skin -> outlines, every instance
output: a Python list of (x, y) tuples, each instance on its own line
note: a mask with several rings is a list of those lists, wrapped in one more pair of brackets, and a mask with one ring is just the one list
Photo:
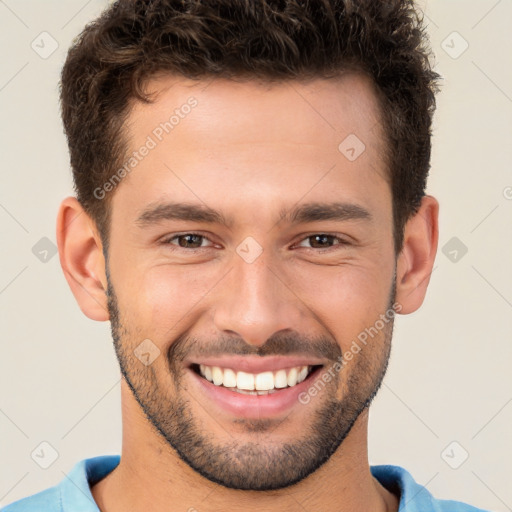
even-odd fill
[[(398, 511), (398, 497), (382, 487), (370, 472), (367, 449), (368, 407), (384, 375), (390, 350), (392, 322), (379, 332), (306, 406), (298, 403), (279, 417), (240, 420), (205, 398), (185, 364), (207, 350), (256, 358), (272, 354), (304, 354), (323, 360), (325, 372), (342, 353), (395, 302), (403, 315), (415, 311), (423, 303), (437, 247), (438, 202), (426, 195), (417, 214), (407, 222), (402, 252), (396, 256), (393, 245), (392, 198), (384, 159), (384, 141), (377, 100), (369, 79), (352, 73), (335, 80), (267, 84), (221, 80), (196, 82), (164, 76), (147, 84), (157, 95), (154, 104), (135, 103), (129, 115), (126, 134), (130, 151), (138, 149), (157, 126), (193, 95), (198, 105), (110, 192), (112, 213), (107, 267), (98, 230), (74, 197), (63, 200), (59, 213), (57, 235), (61, 265), (79, 306), (90, 319), (111, 322), (115, 346), (124, 375), (122, 382), (123, 443), (120, 466), (91, 489), (101, 511), (145, 511), (150, 499), (152, 511), (295, 510), (338, 511)], [(142, 224), (136, 220), (147, 207), (169, 201), (207, 206), (220, 212), (230, 223), (168, 219)], [(285, 215), (303, 204), (336, 202), (356, 204), (370, 214), (366, 217), (292, 223)], [(367, 148), (355, 161), (349, 161), (337, 148), (349, 134), (356, 134)], [(132, 353), (144, 339), (150, 339), (161, 353), (149, 366), (142, 365)], [(249, 264), (235, 250), (250, 235), (263, 251)], [(175, 236), (192, 232), (205, 236), (201, 249), (181, 248)], [(209, 458), (182, 439), (184, 430), (217, 457)], [(308, 236), (326, 233), (332, 235), (324, 250)], [(323, 461), (315, 446), (331, 447)], [(284, 446), (295, 450), (292, 465), (285, 455)]]

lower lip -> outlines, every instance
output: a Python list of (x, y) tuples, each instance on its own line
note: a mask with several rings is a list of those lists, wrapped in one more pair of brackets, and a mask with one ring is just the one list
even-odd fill
[(188, 370), (193, 378), (193, 382), (197, 383), (200, 391), (207, 396), (208, 400), (213, 402), (225, 411), (239, 418), (256, 419), (276, 417), (288, 412), (294, 405), (302, 405), (299, 401), (299, 395), (307, 390), (321, 373), (321, 368), (316, 368), (305, 380), (294, 386), (277, 390), (273, 393), (264, 395), (252, 395), (239, 393), (224, 387), (215, 385), (199, 375), (191, 369)]

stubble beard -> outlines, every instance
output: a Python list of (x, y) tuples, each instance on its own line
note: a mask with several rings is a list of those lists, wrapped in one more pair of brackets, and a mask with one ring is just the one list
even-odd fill
[[(273, 431), (279, 431), (280, 422), (287, 422), (287, 417), (279, 421), (267, 419), (237, 420), (237, 428), (245, 427), (244, 440), (250, 432), (254, 439), (241, 441), (233, 434), (230, 441), (222, 443), (217, 440), (206, 422), (194, 416), (191, 404), (194, 399), (183, 386), (185, 370), (179, 363), (183, 359), (190, 341), (187, 337), (180, 337), (171, 344), (168, 354), (161, 354), (169, 359), (166, 366), (173, 378), (175, 389), (161, 385), (152, 365), (145, 367), (134, 355), (133, 351), (139, 342), (121, 318), (114, 289), (108, 277), (108, 309), (110, 313), (112, 335), (121, 373), (149, 422), (181, 459), (199, 474), (211, 481), (231, 489), (269, 491), (288, 487), (301, 481), (322, 466), (335, 452), (346, 438), (358, 418), (368, 408), (380, 387), (388, 366), (393, 326), (393, 320), (386, 324), (379, 337), (372, 340), (348, 363), (331, 380), (307, 405), (298, 405), (293, 408), (303, 407), (306, 414), (305, 431), (300, 438), (282, 442), (273, 441)], [(393, 283), (388, 308), (391, 309), (395, 298), (395, 287)], [(344, 389), (341, 398), (336, 398), (342, 385)], [(344, 372), (350, 372), (347, 378), (342, 379)], [(342, 351), (336, 343), (340, 356)], [(323, 340), (332, 345), (332, 340)], [(281, 353), (286, 353), (284, 346)]]

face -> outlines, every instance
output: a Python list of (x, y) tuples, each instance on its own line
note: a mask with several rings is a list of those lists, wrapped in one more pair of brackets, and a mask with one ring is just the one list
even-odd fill
[(335, 452), (376, 393), (384, 375), (390, 351), (395, 264), (391, 194), (383, 159), (383, 140), (376, 98), (366, 78), (350, 74), (339, 79), (266, 85), (253, 82), (189, 82), (165, 77), (148, 85), (159, 94), (152, 105), (135, 104), (129, 118), (127, 136), (136, 161), (113, 193), (108, 261), (108, 296), (113, 336), (121, 370), (137, 402), (157, 432), (181, 458), (204, 477), (233, 489), (274, 490), (300, 481), (321, 466)]

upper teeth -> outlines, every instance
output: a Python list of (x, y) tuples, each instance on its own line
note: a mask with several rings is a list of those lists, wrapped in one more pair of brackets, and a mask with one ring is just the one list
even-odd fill
[(309, 366), (302, 366), (279, 370), (274, 372), (268, 371), (256, 374), (248, 373), (240, 371), (236, 372), (232, 369), (215, 366), (208, 366), (201, 364), (199, 367), (201, 375), (214, 384), (220, 386), (250, 391), (253, 390), (261, 391), (277, 389), (295, 385), (303, 381), (307, 376), (312, 367)]

